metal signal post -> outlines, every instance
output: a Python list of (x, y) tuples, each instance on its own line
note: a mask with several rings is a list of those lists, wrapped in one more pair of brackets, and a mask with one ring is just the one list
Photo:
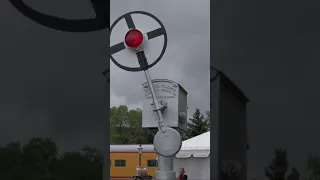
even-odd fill
[[(145, 56), (144, 55), (143, 51), (141, 51), (136, 54), (143, 54), (141, 55), (137, 55), (138, 57), (139, 63), (145, 74), (146, 80), (152, 96), (152, 101), (151, 106), (153, 106), (153, 108), (157, 113), (159, 122), (159, 130), (162, 134), (166, 133), (167, 127), (168, 127), (166, 121), (163, 119), (162, 112), (163, 109), (166, 108), (166, 102), (162, 101), (158, 101), (152, 82), (152, 80), (147, 66), (147, 60)], [(167, 157), (159, 155), (158, 156), (158, 170), (156, 173), (156, 180), (172, 180), (176, 179), (175, 174), (173, 170), (173, 157)], [(158, 145), (155, 142), (154, 145)], [(159, 151), (158, 154), (160, 154)]]
[[(177, 154), (180, 150), (182, 143), (182, 139), (180, 133), (176, 130), (168, 126), (168, 123), (164, 120), (163, 115), (163, 111), (167, 108), (167, 103), (162, 100), (158, 100), (153, 84), (152, 79), (148, 70), (150, 68), (154, 66), (162, 57), (166, 49), (167, 43), (167, 35), (164, 27), (160, 20), (153, 15), (149, 13), (141, 11), (134, 11), (123, 15), (116, 20), (112, 25), (110, 30), (112, 35), (112, 31), (115, 26), (120, 20), (124, 19), (126, 22), (129, 29), (125, 35), (125, 41), (114, 45), (110, 47), (110, 59), (119, 67), (125, 70), (134, 72), (139, 71), (144, 71), (145, 76), (147, 81), (146, 85), (150, 92), (152, 100), (150, 104), (152, 106), (152, 110), (157, 113), (158, 127), (158, 131), (154, 138), (154, 146), (155, 150), (158, 154), (158, 169), (156, 173), (156, 180), (176, 180), (176, 174), (173, 169), (173, 156)], [(164, 44), (162, 48), (161, 54), (156, 59), (153, 63), (149, 64), (146, 57), (144, 50), (145, 42), (157, 37), (162, 35), (164, 38)], [(131, 16), (134, 14), (138, 14), (148, 16), (155, 20), (161, 27), (149, 32), (145, 33), (136, 28)], [(128, 50), (135, 53), (137, 60), (138, 58), (139, 67), (130, 67), (119, 64), (112, 55), (119, 52), (123, 50)]]
[(137, 55), (139, 63), (145, 74), (146, 80), (151, 93), (153, 102), (150, 104), (154, 107), (153, 108), (157, 113), (159, 121), (159, 131), (160, 129), (162, 133), (165, 133), (166, 131), (167, 125), (162, 116), (162, 111), (165, 107), (166, 109), (166, 103), (163, 101), (158, 101), (154, 88), (152, 84), (152, 80), (150, 74), (148, 70), (148, 65), (147, 60), (143, 51), (139, 51), (141, 52), (137, 52)]

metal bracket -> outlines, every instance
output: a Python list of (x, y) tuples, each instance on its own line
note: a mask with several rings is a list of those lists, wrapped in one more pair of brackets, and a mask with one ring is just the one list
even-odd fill
[(152, 106), (153, 111), (155, 111), (155, 112), (159, 110), (163, 111), (166, 107), (167, 109), (167, 103), (165, 101), (161, 100), (159, 100), (158, 103), (159, 105), (157, 109), (154, 103), (154, 101), (151, 101), (150, 105)]

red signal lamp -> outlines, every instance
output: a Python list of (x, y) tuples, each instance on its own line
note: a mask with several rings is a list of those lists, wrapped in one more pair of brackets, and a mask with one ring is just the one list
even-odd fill
[(125, 44), (130, 48), (136, 49), (140, 47), (143, 43), (144, 39), (144, 36), (142, 32), (136, 29), (131, 29), (126, 33), (125, 38)]

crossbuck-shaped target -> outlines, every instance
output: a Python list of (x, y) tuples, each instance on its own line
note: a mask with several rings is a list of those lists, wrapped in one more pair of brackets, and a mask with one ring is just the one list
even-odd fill
[[(122, 69), (133, 72), (136, 71), (141, 71), (145, 69), (148, 69), (152, 67), (160, 61), (163, 56), (167, 46), (167, 34), (164, 26), (160, 20), (158, 18), (151, 14), (146, 12), (140, 11), (134, 11), (125, 14), (121, 16), (117, 19), (115, 21), (111, 26), (110, 31), (111, 36), (112, 36), (112, 32), (114, 28), (119, 22), (121, 20), (125, 19), (128, 29), (129, 30), (136, 30), (141, 31), (136, 28), (136, 26), (134, 22), (133, 23), (132, 15), (134, 14), (138, 14), (148, 16), (155, 20), (160, 26), (160, 28), (157, 28), (149, 32), (147, 32), (143, 34), (143, 39), (144, 37), (146, 41), (148, 41), (157, 37), (162, 36), (163, 36), (164, 40), (164, 42), (160, 55), (155, 59), (153, 63), (149, 64), (147, 61), (146, 67), (130, 67), (123, 65), (116, 61), (116, 59), (112, 56), (115, 54), (121, 52), (119, 51), (127, 50), (131, 50), (128, 46), (125, 41), (121, 42), (118, 43), (110, 47), (110, 58), (116, 65)], [(138, 51), (137, 52), (137, 56), (144, 54), (143, 49), (142, 49)]]

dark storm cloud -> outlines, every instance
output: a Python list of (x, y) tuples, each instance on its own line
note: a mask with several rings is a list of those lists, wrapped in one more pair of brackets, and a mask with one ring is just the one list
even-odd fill
[[(52, 137), (64, 149), (78, 149), (85, 145), (99, 147), (103, 145), (104, 132), (106, 127), (106, 98), (107, 94), (105, 84), (105, 80), (101, 73), (107, 66), (107, 51), (104, 47), (108, 47), (108, 31), (89, 33), (67, 33), (55, 31), (41, 26), (23, 16), (6, 1), (0, 1), (1, 10), (1, 43), (0, 80), (1, 84), (0, 95), (0, 117), (1, 121), (0, 132), (0, 145), (4, 144), (14, 140), (25, 141), (32, 137)], [(72, 6), (73, 2), (57, 1), (47, 1), (43, 3), (37, 1), (27, 2), (37, 10), (47, 14), (68, 18), (90, 18), (93, 12), (88, 1), (77, 1), (77, 7)]]
[(251, 100), (248, 106), (248, 121), (250, 149), (248, 153), (248, 178), (264, 179), (263, 169), (271, 159), (273, 155), (273, 150), (277, 147), (287, 149), (290, 163), (301, 171), (304, 179), (306, 172), (307, 154), (318, 153), (320, 148), (312, 139), (319, 136), (319, 117), (318, 108), (320, 100), (319, 92), (320, 86), (317, 80), (320, 74), (318, 70), (319, 64), (319, 47), (318, 43), (319, 39), (319, 26), (314, 25), (318, 18), (317, 6), (296, 1), (271, 3), (267, 3), (255, 1), (239, 2), (224, 1), (211, 11), (213, 15), (211, 21), (213, 29), (211, 35), (214, 40), (211, 44), (214, 48), (214, 52), (210, 52), (215, 66), (223, 70), (238, 84)]

